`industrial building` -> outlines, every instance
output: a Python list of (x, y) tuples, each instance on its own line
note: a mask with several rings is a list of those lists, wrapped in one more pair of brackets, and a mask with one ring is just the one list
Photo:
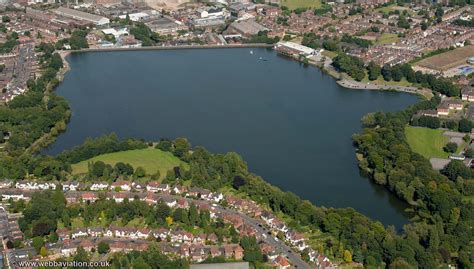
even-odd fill
[(108, 18), (88, 13), (77, 10), (72, 9), (63, 7), (60, 7), (54, 11), (56, 14), (64, 17), (82, 21), (86, 21), (94, 24), (99, 26), (108, 24), (110, 21)]
[(255, 21), (251, 19), (252, 20), (239, 21), (233, 22), (226, 31), (226, 35), (231, 34), (239, 34), (246, 37), (249, 37), (263, 31), (268, 31), (269, 29), (261, 25)]
[(292, 42), (280, 41), (274, 47), (277, 52), (287, 55), (292, 56), (296, 56), (300, 55), (305, 56), (310, 56), (315, 55), (319, 52), (309, 47), (305, 46)]

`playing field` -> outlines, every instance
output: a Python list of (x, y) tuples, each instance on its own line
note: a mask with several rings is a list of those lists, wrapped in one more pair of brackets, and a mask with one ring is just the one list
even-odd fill
[(408, 143), (413, 151), (418, 153), (429, 159), (429, 158), (433, 157), (448, 158), (448, 153), (444, 152), (443, 148), (448, 141), (448, 137), (442, 135), (444, 130), (424, 128), (407, 126), (405, 129), (405, 134), (407, 138)]
[(415, 65), (417, 65), (426, 68), (442, 71), (444, 71), (453, 67), (466, 63), (466, 58), (474, 56), (474, 45), (470, 45), (461, 48), (457, 48), (422, 60)]
[(321, 6), (321, 0), (281, 0), (281, 4), (284, 6), (288, 7), (290, 10), (294, 10), (298, 8), (320, 8)]
[(382, 45), (386, 44), (390, 44), (398, 42), (400, 39), (397, 34), (389, 33), (384, 33), (377, 39), (376, 43)]
[(158, 169), (161, 176), (165, 176), (167, 172), (174, 167), (183, 164), (187, 169), (188, 165), (171, 154), (171, 153), (152, 148), (146, 148), (148, 149), (133, 150), (111, 153), (100, 155), (84, 161), (72, 165), (73, 174), (87, 173), (88, 169), (88, 162), (102, 161), (107, 164), (113, 165), (118, 162), (128, 163), (135, 168), (140, 166), (144, 168), (147, 174), (154, 174)]

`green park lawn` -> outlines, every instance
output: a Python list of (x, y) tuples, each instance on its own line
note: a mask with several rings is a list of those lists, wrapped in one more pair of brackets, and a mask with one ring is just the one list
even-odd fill
[(88, 169), (88, 162), (102, 161), (107, 164), (113, 165), (119, 162), (128, 163), (135, 168), (140, 166), (143, 167), (148, 175), (154, 174), (158, 169), (161, 176), (165, 176), (167, 172), (174, 167), (183, 164), (187, 169), (188, 165), (177, 158), (170, 153), (162, 151), (158, 149), (150, 148), (145, 149), (133, 150), (103, 154), (81, 162), (72, 165), (73, 174), (78, 174), (87, 173)]
[(290, 10), (294, 10), (298, 8), (320, 8), (321, 6), (321, 1), (319, 0), (281, 0), (281, 4), (284, 6), (288, 7)]
[(375, 80), (373, 81), (369, 80), (368, 75), (366, 75), (366, 77), (360, 82), (374, 84), (379, 85), (398, 86), (402, 86), (406, 87), (415, 86), (414, 84), (407, 81), (406, 78), (402, 78), (402, 80), (398, 81), (391, 80), (389, 81), (385, 81), (381, 75)]
[(448, 137), (442, 135), (444, 130), (424, 128), (407, 126), (405, 129), (405, 134), (407, 138), (408, 143), (413, 151), (422, 155), (427, 158), (435, 157), (446, 158), (448, 157), (448, 153), (444, 152), (443, 148), (448, 141)]
[(382, 45), (395, 43), (400, 39), (397, 34), (389, 33), (383, 33), (380, 37), (376, 42), (376, 44)]

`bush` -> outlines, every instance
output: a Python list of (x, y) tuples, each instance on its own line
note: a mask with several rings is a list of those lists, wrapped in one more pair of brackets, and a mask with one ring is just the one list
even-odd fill
[(457, 149), (457, 147), (458, 147), (456, 143), (450, 142), (446, 144), (443, 148), (444, 151), (450, 153), (455, 153)]

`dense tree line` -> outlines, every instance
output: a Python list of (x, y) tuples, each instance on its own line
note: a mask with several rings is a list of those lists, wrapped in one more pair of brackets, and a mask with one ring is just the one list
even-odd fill
[(89, 47), (88, 44), (86, 37), (88, 33), (87, 31), (83, 30), (74, 30), (71, 34), (71, 36), (68, 41), (70, 46), (71, 46), (71, 49), (76, 50), (82, 49), (83, 48), (87, 48)]
[(472, 27), (474, 27), (474, 19), (466, 20), (457, 19), (453, 21), (453, 24), (461, 26)]
[(66, 164), (71, 164), (86, 160), (98, 155), (102, 154), (115, 152), (136, 149), (142, 149), (148, 146), (144, 141), (135, 139), (130, 139), (120, 140), (114, 133), (109, 135), (105, 135), (94, 139), (93, 138), (89, 138), (81, 145), (75, 147), (70, 150), (66, 150), (58, 155), (58, 159)]
[(161, 36), (157, 33), (153, 32), (148, 26), (141, 22), (134, 24), (134, 26), (130, 28), (130, 34), (134, 35), (134, 37), (138, 40), (142, 41), (142, 45), (145, 46), (152, 46), (164, 41), (167, 41), (169, 38), (165, 36)]
[(355, 79), (355, 80), (360, 81), (364, 79), (365, 75), (365, 71), (364, 64), (359, 58), (345, 54), (346, 53), (341, 53), (333, 59), (333, 63), (332, 64), (336, 69), (346, 73)]
[(380, 74), (385, 81), (396, 81), (398, 82), (405, 78), (409, 82), (448, 96), (459, 96), (460, 90), (458, 86), (452, 83), (450, 79), (439, 77), (439, 78), (431, 74), (424, 74), (419, 71), (415, 72), (409, 64), (401, 64), (392, 66), (388, 65), (384, 65), (381, 69), (376, 63), (371, 62), (365, 67), (363, 62), (359, 58), (345, 54), (346, 53), (340, 52), (333, 60), (333, 66), (338, 70), (346, 73), (359, 82), (364, 79), (367, 71), (370, 80), (377, 80)]
[(149, 250), (144, 252), (134, 251), (130, 253), (126, 254), (120, 253), (114, 255), (111, 261), (111, 268), (114, 269), (128, 268), (141, 269), (150, 269), (154, 268), (167, 269), (189, 269), (189, 262), (185, 259), (171, 259), (167, 256), (161, 253), (158, 247), (152, 246)]
[(341, 42), (352, 43), (357, 45), (363, 48), (367, 48), (372, 45), (372, 42), (369, 40), (364, 39), (353, 36), (346, 34), (344, 34), (341, 39)]
[(18, 34), (15, 32), (12, 33), (8, 35), (7, 36), (6, 42), (2, 43), (0, 43), (0, 53), (10, 53), (13, 49), (15, 46), (19, 44), (18, 39)]
[(376, 183), (383, 185), (401, 199), (413, 205), (419, 220), (410, 225), (405, 227), (405, 236), (409, 236), (413, 240), (405, 247), (410, 247), (415, 255), (411, 258), (405, 255), (403, 259), (411, 264), (416, 264), (422, 268), (431, 268), (435, 267), (434, 261), (448, 262), (454, 253), (459, 253), (458, 258), (453, 260), (462, 268), (472, 268), (473, 261), (469, 254), (473, 250), (469, 248), (469, 241), (473, 239), (472, 229), (468, 228), (473, 224), (474, 212), (472, 205), (462, 201), (462, 195), (465, 191), (462, 176), (469, 180), (471, 175), (463, 173), (465, 169), (460, 170), (457, 161), (450, 166), (456, 165), (456, 170), (449, 167), (443, 171), (448, 177), (443, 176), (432, 169), (430, 163), (420, 155), (411, 151), (406, 141), (403, 129), (415, 110), (434, 108), (437, 102), (424, 101), (404, 111), (396, 113), (377, 113), (366, 116), (363, 121), (364, 131), (353, 138), (359, 154), (364, 157), (360, 164), (361, 169), (367, 172)]
[[(15, 178), (21, 178), (28, 172), (34, 174), (36, 159), (29, 155), (24, 154), (25, 150), (36, 151), (42, 146), (44, 146), (52, 141), (56, 135), (65, 130), (70, 114), (68, 102), (63, 98), (58, 96), (51, 92), (51, 89), (59, 83), (56, 77), (58, 72), (62, 67), (62, 60), (59, 54), (54, 53), (54, 46), (44, 43), (39, 45), (37, 49), (40, 54), (39, 61), (42, 68), (42, 75), (35, 80), (30, 79), (27, 83), (28, 91), (24, 94), (16, 97), (6, 105), (0, 107), (0, 130), (7, 132), (11, 135), (5, 146), (5, 154), (0, 157), (0, 177)], [(44, 140), (39, 144), (34, 146), (32, 145), (41, 138)], [(40, 176), (47, 175), (39, 173)]]
[[(292, 217), (295, 221), (293, 225), (310, 227), (327, 233), (338, 240), (329, 240), (320, 248), (329, 256), (343, 259), (347, 249), (353, 256), (353, 260), (374, 268), (383, 264), (390, 265), (394, 268), (402, 264), (422, 268), (435, 268), (437, 264), (455, 262), (462, 268), (470, 268), (472, 261), (470, 256), (469, 241), (473, 238), (472, 229), (468, 228), (472, 224), (474, 213), (472, 207), (461, 201), (460, 196), (468, 186), (458, 179), (454, 182), (434, 171), (428, 161), (421, 156), (412, 152), (405, 141), (403, 128), (410, 118), (413, 111), (432, 108), (437, 105), (436, 101), (422, 102), (406, 111), (393, 114), (371, 114), (364, 118), (364, 133), (353, 137), (360, 153), (365, 157), (360, 166), (377, 182), (384, 185), (402, 199), (413, 205), (416, 213), (415, 222), (405, 226), (403, 234), (399, 235), (391, 228), (385, 229), (381, 223), (373, 221), (352, 209), (317, 208), (308, 201), (303, 201), (292, 192), (283, 192), (260, 178), (248, 172), (246, 165), (236, 153), (220, 154), (211, 154), (201, 147), (196, 147), (182, 156), (182, 160), (189, 162), (191, 170), (183, 174), (183, 180), (192, 179), (192, 184), (214, 190), (229, 185), (257, 202), (267, 205), (275, 212), (282, 212)], [(457, 252), (460, 256), (454, 257)]]

